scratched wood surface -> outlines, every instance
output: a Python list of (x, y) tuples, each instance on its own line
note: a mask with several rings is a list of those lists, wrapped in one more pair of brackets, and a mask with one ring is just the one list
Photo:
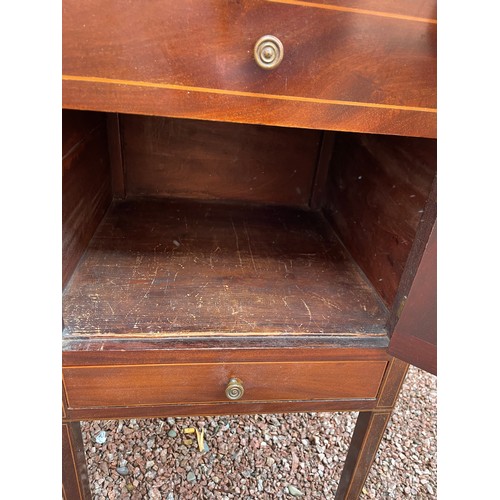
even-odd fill
[(320, 214), (299, 209), (262, 206), (236, 206), (220, 203), (161, 200), (128, 200), (115, 203), (98, 230), (64, 293), (63, 312), (68, 335), (83, 336), (115, 335), (136, 336), (235, 334), (384, 334), (387, 311), (379, 297), (347, 254)]
[(127, 115), (121, 115), (120, 120), (124, 162), (126, 174), (126, 191), (128, 196), (160, 196), (199, 199), (215, 199), (247, 201), (285, 205), (308, 205), (311, 193), (321, 135), (320, 131), (237, 124)]

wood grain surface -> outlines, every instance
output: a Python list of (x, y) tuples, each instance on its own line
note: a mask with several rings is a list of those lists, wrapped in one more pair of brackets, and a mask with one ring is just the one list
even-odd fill
[(389, 360), (386, 350), (389, 338), (381, 336), (370, 337), (361, 335), (342, 337), (338, 336), (320, 339), (308, 337), (306, 345), (300, 338), (292, 337), (265, 338), (260, 337), (193, 339), (124, 339), (93, 339), (89, 338), (77, 339), (71, 336), (65, 339), (62, 363), (64, 367), (104, 365), (155, 364), (244, 362), (347, 361), (360, 361)]
[(79, 112), (63, 109), (62, 112), (62, 158), (67, 157), (72, 151), (80, 146), (95, 129), (102, 128), (104, 121), (104, 114), (96, 112)]
[(392, 334), (389, 351), (392, 354), (436, 375), (437, 371), (437, 224), (434, 223), (425, 249), (402, 312)]
[(63, 92), (63, 101), (66, 108), (126, 113), (231, 122), (341, 131), (368, 132), (372, 133), (435, 138), (437, 131), (436, 113), (408, 109), (399, 109), (348, 104), (341, 102), (330, 103), (314, 99), (293, 101), (273, 95), (220, 92), (188, 88), (173, 88), (169, 85), (156, 84), (152, 85), (146, 82), (127, 82), (105, 79), (64, 77)]
[(62, 425), (62, 498), (65, 500), (92, 500), (89, 482), (83, 441), (79, 422), (64, 422)]
[(63, 149), (62, 172), (62, 275), (64, 288), (93, 234), (111, 201), (111, 183), (109, 169), (109, 159), (104, 114), (90, 113), (63, 110)]
[(253, 334), (383, 334), (388, 312), (370, 284), (366, 281), (320, 214), (300, 209), (260, 206), (240, 206), (218, 203), (163, 200), (130, 200), (115, 203), (98, 230), (64, 294), (63, 315), (68, 335), (110, 336), (115, 335), (139, 336)]
[(365, 411), (375, 408), (376, 399), (352, 399), (293, 401), (264, 401), (235, 403), (231, 402), (223, 402), (200, 404), (184, 404), (153, 406), (78, 408), (70, 411), (69, 421), (118, 419), (131, 418), (159, 418), (187, 416), (197, 417), (202, 416), (207, 416), (239, 414), (289, 413), (308, 412)]
[(378, 450), (382, 438), (391, 415), (391, 411), (384, 412), (361, 412), (358, 416), (355, 429), (352, 438), (342, 473), (338, 488), (336, 492), (335, 499), (340, 500), (359, 500), (365, 481)]
[(122, 115), (120, 119), (124, 162), (126, 174), (126, 191), (129, 196), (146, 196), (247, 201), (284, 205), (308, 205), (315, 173), (321, 132), (297, 129), (150, 117)]
[(405, 379), (409, 367), (408, 363), (397, 358), (391, 357), (382, 383), (377, 401), (377, 410), (383, 411), (394, 408), (402, 385)]
[(364, 484), (376, 455), (382, 438), (407, 372), (408, 364), (393, 357), (389, 362), (378, 394), (376, 407), (372, 411), (360, 412), (357, 419), (356, 427), (352, 436), (350, 445), (335, 498), (339, 500), (356, 500), (360, 497)]
[(227, 402), (225, 390), (230, 379), (236, 377), (241, 380), (245, 392), (239, 402), (264, 401), (285, 401), (375, 398), (387, 363), (383, 361), (349, 361), (345, 362), (235, 363), (163, 365), (146, 365), (78, 367), (65, 368), (63, 371), (69, 408), (83, 408), (117, 406), (135, 406), (173, 404)]
[(437, 170), (436, 141), (427, 139), (351, 134), (336, 134), (336, 141), (326, 189), (326, 213), (349, 252), (360, 266), (387, 304), (393, 303), (430, 191)]
[[(432, 22), (422, 22), (394, 17), (320, 8), (310, 4), (303, 5), (257, 0), (241, 3), (190, 1), (165, 4), (158, 0), (127, 3), (117, 0), (111, 2), (66, 0), (63, 7), (63, 106), (81, 109), (99, 109), (110, 111), (316, 128), (436, 136), (436, 25)], [(284, 43), (285, 57), (280, 66), (271, 72), (259, 68), (253, 59), (253, 45), (263, 34), (274, 34)]]
[(122, 139), (121, 134), (120, 115), (116, 113), (107, 113), (106, 116), (107, 134), (109, 157), (110, 161), (113, 198), (119, 199), (123, 199), (126, 195), (123, 150)]
[[(78, 420), (299, 411), (369, 411), (359, 416), (337, 497), (358, 498), (406, 372), (407, 364), (387, 356), (388, 333), (398, 318), (395, 311), (416, 268), (417, 231), (436, 171), (436, 142), (417, 138), (436, 138), (436, 4), (434, 0), (268, 0), (228, 1), (92, 0), (63, 0), (62, 108), (111, 112), (106, 124), (104, 113), (63, 111), (63, 498), (90, 498)], [(285, 58), (277, 70), (263, 71), (253, 60), (253, 45), (263, 34), (273, 34), (284, 42)], [(410, 314), (411, 334), (431, 309), (417, 297), (403, 313)], [(225, 400), (224, 390), (230, 377), (242, 378), (246, 393), (238, 403)], [(426, 295), (435, 284), (416, 274), (414, 292)], [(416, 335), (403, 345), (423, 357)], [(325, 134), (318, 131), (360, 132), (369, 134)], [(395, 334), (393, 352), (398, 354), (400, 336)], [(235, 123), (253, 124), (241, 129)]]
[(393, 17), (397, 19), (413, 19), (414, 21), (431, 23), (436, 21), (437, 13), (437, 9), (436, 0), (408, 0), (404, 1), (396, 0), (296, 0), (268, 0), (273, 2), (299, 5), (303, 6), (309, 4), (313, 8), (320, 8), (344, 10), (366, 15), (372, 15), (389, 17)]

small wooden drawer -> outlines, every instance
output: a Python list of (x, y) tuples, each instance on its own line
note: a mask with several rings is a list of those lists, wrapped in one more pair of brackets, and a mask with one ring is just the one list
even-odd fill
[[(104, 109), (111, 111), (317, 128), (435, 136), (436, 113), (436, 20), (406, 15), (399, 2), (389, 2), (388, 11), (340, 7), (334, 4), (288, 0), (251, 0), (239, 2), (193, 0), (177, 2), (155, 0), (127, 2), (126, 6), (120, 0), (65, 0), (63, 8), (63, 106), (81, 109)], [(261, 69), (254, 59), (254, 48), (258, 40), (267, 34), (277, 37), (283, 45), (284, 56), (280, 65), (273, 70)]]
[(332, 362), (231, 363), (131, 365), (66, 367), (62, 370), (69, 408), (77, 409), (82, 408), (154, 406), (180, 404), (204, 404), (230, 401), (224, 393), (231, 378), (238, 378), (242, 383), (245, 394), (234, 404), (252, 402), (375, 399), (386, 367), (386, 361), (336, 361)]

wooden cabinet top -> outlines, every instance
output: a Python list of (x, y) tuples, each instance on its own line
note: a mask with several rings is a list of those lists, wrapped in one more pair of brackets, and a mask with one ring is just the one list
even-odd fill
[[(137, 1), (66, 0), (63, 4), (63, 108), (82, 109), (331, 130), (428, 137), (436, 137), (436, 33), (435, 2), (423, 1), (405, 5), (391, 0), (354, 2), (347, 0), (325, 0), (318, 2), (287, 0), (252, 0), (237, 2), (189, 0), (183, 2)], [(273, 70), (261, 69), (254, 59), (254, 46), (262, 35), (273, 35), (281, 41), (284, 53), (282, 63)]]

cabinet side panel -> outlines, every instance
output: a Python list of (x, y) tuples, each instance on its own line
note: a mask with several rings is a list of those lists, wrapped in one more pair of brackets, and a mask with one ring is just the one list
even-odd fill
[(64, 110), (63, 115), (62, 204), (62, 243), (63, 287), (65, 286), (111, 201), (111, 184), (106, 133), (106, 124), (104, 115), (83, 112)]
[(321, 136), (321, 132), (317, 131), (234, 124), (125, 115), (120, 118), (122, 126), (127, 196), (153, 196), (197, 199), (232, 200), (289, 205), (307, 206), (311, 192)]
[(436, 221), (433, 226), (424, 252), (407, 297), (406, 303), (395, 327), (389, 347), (389, 353), (436, 375), (437, 371), (437, 226)]
[(436, 172), (436, 141), (431, 139), (378, 136), (362, 134), (337, 134), (334, 152), (326, 189), (325, 212), (347, 248), (388, 306), (393, 303), (399, 284)]

